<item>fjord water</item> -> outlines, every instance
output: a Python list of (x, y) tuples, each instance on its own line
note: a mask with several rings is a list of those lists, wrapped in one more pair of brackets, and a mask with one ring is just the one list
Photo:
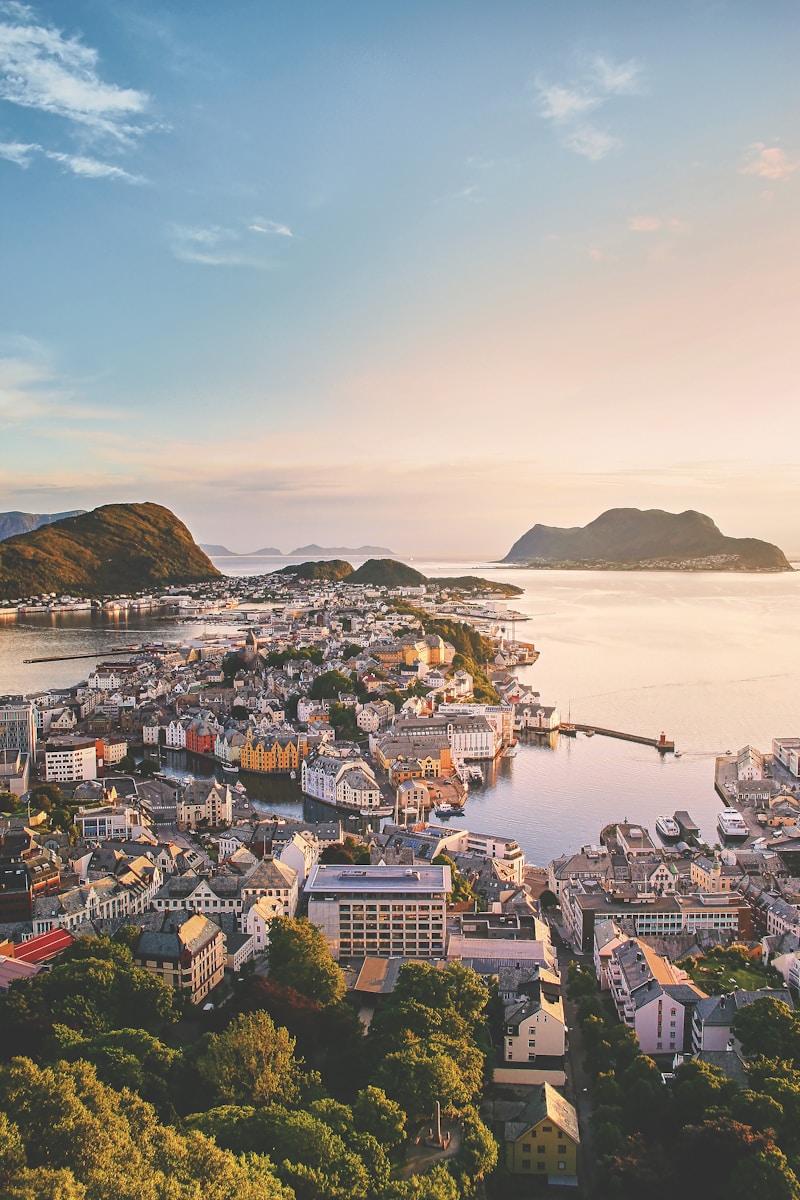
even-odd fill
[[(541, 692), (543, 703), (555, 703), (579, 722), (673, 739), (681, 757), (661, 756), (653, 749), (599, 737), (540, 739), (527, 734), (515, 757), (501, 759), (486, 772), (486, 783), (471, 792), (466, 812), (473, 829), (516, 836), (531, 861), (543, 863), (565, 850), (596, 840), (604, 823), (627, 817), (653, 828), (657, 814), (687, 808), (710, 841), (716, 841), (715, 819), (721, 804), (713, 789), (714, 756), (749, 742), (766, 751), (773, 737), (800, 734), (800, 573), (773, 574), (535, 571), (482, 564), (416, 561), (413, 565), (429, 576), (479, 574), (526, 588), (507, 605), (530, 618), (513, 629), (520, 640), (534, 642), (541, 655), (535, 666), (519, 669), (521, 677)], [(147, 640), (182, 641), (201, 632), (203, 627), (150, 616), (121, 620), (36, 617), (0, 625), (0, 691), (30, 692), (48, 686), (62, 686), (86, 676), (93, 660), (23, 666), (22, 659), (62, 653), (103, 653), (112, 646)], [(236, 576), (271, 569), (287, 561), (218, 559), (218, 568)], [(302, 800), (289, 801), (281, 788), (281, 808), (299, 813)], [(513, 625), (503, 620), (510, 638)]]

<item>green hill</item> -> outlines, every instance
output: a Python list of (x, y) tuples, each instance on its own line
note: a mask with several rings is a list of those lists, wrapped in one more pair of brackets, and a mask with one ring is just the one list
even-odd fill
[(6, 540), (0, 546), (0, 598), (24, 597), (47, 592), (60, 592), (90, 596), (126, 593), (149, 588), (185, 584), (218, 578), (222, 576), (196, 544), (186, 526), (167, 508), (151, 503), (137, 504), (112, 504)]
[(369, 559), (347, 578), (347, 582), (351, 584), (393, 587), (408, 587), (426, 584), (428, 580), (423, 574), (403, 563), (393, 559)]
[(725, 537), (708, 516), (692, 510), (677, 514), (656, 510), (610, 509), (584, 527), (563, 528), (535, 525), (515, 543), (503, 561), (539, 566), (559, 565), (589, 568), (626, 568), (734, 570), (792, 570), (788, 560), (778, 547), (758, 539)]
[(285, 567), (271, 573), (277, 575), (288, 575), (304, 581), (339, 581), (350, 578), (353, 573), (353, 566), (344, 560), (332, 559), (333, 560), (310, 561)]

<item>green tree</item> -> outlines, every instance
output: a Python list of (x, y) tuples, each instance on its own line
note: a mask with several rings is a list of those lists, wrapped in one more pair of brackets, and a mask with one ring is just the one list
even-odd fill
[(742, 1008), (736, 1013), (733, 1024), (733, 1032), (739, 1040), (746, 1055), (759, 1056), (790, 1061), (800, 1057), (800, 1027), (794, 1014), (787, 1004), (771, 997), (764, 997)]
[(268, 1013), (243, 1014), (234, 1019), (222, 1034), (209, 1034), (195, 1064), (212, 1096), (220, 1103), (264, 1105), (276, 1099), (293, 1100), (298, 1096), (300, 1067), (294, 1056), (295, 1042), (284, 1028), (276, 1027)]
[(474, 901), (475, 894), (471, 885), (464, 875), (460, 872), (454, 860), (449, 856), (443, 853), (438, 855), (431, 860), (433, 865), (443, 865), (451, 867), (451, 891), (449, 896), (450, 902), (454, 904)]
[(403, 1049), (386, 1055), (375, 1074), (375, 1081), (389, 1097), (395, 1100), (412, 1120), (430, 1117), (438, 1099), (445, 1111), (454, 1112), (471, 1103), (479, 1095), (482, 1079), (480, 1070), (477, 1080), (466, 1075), (461, 1064), (454, 1057), (438, 1048), (415, 1041)]
[(371, 1085), (358, 1093), (352, 1108), (354, 1123), (359, 1131), (373, 1135), (380, 1143), (390, 1150), (401, 1144), (405, 1137), (406, 1117), (400, 1105), (390, 1099), (382, 1089)]
[(473, 1182), (485, 1179), (496, 1167), (498, 1160), (498, 1144), (490, 1129), (482, 1121), (477, 1109), (470, 1104), (460, 1114), (463, 1130), (462, 1149), (457, 1166), (462, 1167)]
[(557, 895), (551, 890), (546, 887), (539, 897), (540, 908), (544, 911), (552, 910), (559, 907), (559, 901)]
[(322, 931), (306, 919), (277, 918), (271, 923), (268, 956), (271, 979), (279, 985), (292, 988), (309, 999), (325, 1006), (336, 1004), (345, 997), (346, 987), (343, 974), (333, 959)]
[(355, 693), (356, 687), (351, 677), (335, 670), (322, 673), (314, 679), (308, 693), (312, 699), (335, 699), (341, 693)]

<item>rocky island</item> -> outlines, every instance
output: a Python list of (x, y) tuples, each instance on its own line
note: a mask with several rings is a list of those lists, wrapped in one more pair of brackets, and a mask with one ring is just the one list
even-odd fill
[(605, 512), (584, 527), (560, 528), (537, 524), (517, 541), (502, 561), (539, 568), (586, 569), (757, 571), (785, 571), (793, 569), (784, 554), (776, 545), (753, 538), (736, 538), (724, 536), (710, 517), (692, 510), (676, 514), (656, 509), (616, 508)]
[(181, 585), (219, 578), (221, 574), (194, 541), (187, 527), (168, 509), (153, 503), (109, 504), (82, 515), (64, 519), (3, 541), (0, 547), (0, 599), (56, 592), (92, 597), (160, 586)]

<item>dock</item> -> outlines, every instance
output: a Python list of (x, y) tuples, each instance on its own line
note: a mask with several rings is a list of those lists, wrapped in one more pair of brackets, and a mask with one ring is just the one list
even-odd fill
[(636, 734), (609, 729), (594, 725), (571, 723), (576, 731), (619, 739), (634, 743), (650, 746), (662, 753), (674, 753), (675, 747), (674, 741), (667, 740), (663, 732), (658, 738), (654, 738)]
[(684, 841), (688, 843), (696, 842), (700, 835), (700, 830), (686, 810), (679, 810), (673, 813), (674, 818), (680, 829)]

